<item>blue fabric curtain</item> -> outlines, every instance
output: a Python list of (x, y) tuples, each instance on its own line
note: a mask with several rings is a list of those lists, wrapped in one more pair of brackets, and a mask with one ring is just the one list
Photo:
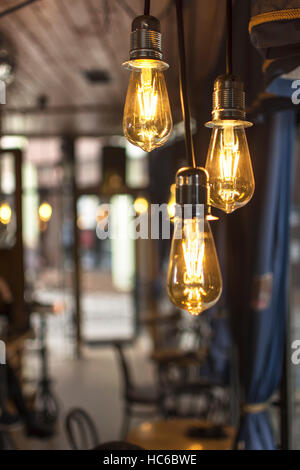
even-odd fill
[[(256, 121), (254, 127), (246, 130), (256, 183), (255, 193), (250, 203), (241, 209), (221, 219), (217, 226), (226, 225), (226, 236), (222, 247), (218, 246), (218, 253), (222, 263), (222, 270), (224, 285), (224, 292), (218, 305), (223, 304), (230, 314), (232, 337), (239, 352), (239, 357), (242, 404), (265, 403), (279, 386), (282, 370), (285, 330), (285, 320), (287, 297), (287, 278), (290, 199), (295, 121), (295, 108), (291, 100), (291, 83), (286, 80), (267, 81), (271, 95), (266, 96), (266, 78), (262, 69), (262, 58), (250, 41), (248, 30), (252, 1), (246, 0), (242, 2), (233, 2), (233, 51), (234, 73), (243, 79), (246, 91), (247, 117), (250, 121), (256, 115)], [(268, 412), (264, 411), (247, 413), (242, 416), (238, 432), (237, 441), (243, 449), (273, 449), (275, 445)], [(210, 133), (207, 129), (200, 127), (198, 131), (198, 155), (206, 155)], [(220, 50), (220, 57), (216, 65), (216, 69), (208, 81), (207, 90), (217, 75), (224, 73), (225, 41), (224, 48)], [(199, 123), (209, 119), (208, 111), (211, 106), (210, 95), (204, 93), (202, 106), (199, 116)], [(288, 41), (288, 36), (280, 39)]]
[[(278, 387), (281, 378), (285, 336), (285, 321), (287, 302), (287, 279), (289, 244), (289, 218), (291, 202), (291, 196), (295, 118), (293, 111), (280, 111), (249, 132), (249, 143), (253, 159), (256, 182), (256, 190), (255, 195), (248, 208), (238, 211), (229, 224), (234, 245), (231, 252), (231, 273), (232, 277), (231, 300), (233, 311), (233, 328), (240, 352), (240, 372), (244, 404), (250, 404), (248, 411), (242, 414), (237, 440), (237, 449), (265, 449), (270, 450), (275, 448), (274, 438), (267, 410), (256, 408), (252, 405), (266, 403)], [(239, 285), (239, 279), (246, 287)], [(234, 252), (238, 251), (239, 255), (234, 256)]]

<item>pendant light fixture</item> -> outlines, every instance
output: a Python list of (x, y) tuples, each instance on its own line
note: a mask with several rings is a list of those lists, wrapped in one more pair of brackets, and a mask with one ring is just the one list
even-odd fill
[(135, 18), (132, 23), (131, 41), (130, 60), (122, 65), (131, 72), (124, 110), (123, 123), (124, 136), (133, 144), (148, 152), (164, 144), (170, 137), (173, 125), (167, 89), (164, 76), (164, 71), (168, 68), (168, 64), (162, 60), (160, 23), (158, 19), (150, 15), (150, 0), (145, 0), (144, 14)]
[(193, 315), (197, 315), (214, 305), (218, 300), (222, 291), (222, 281), (220, 269), (212, 233), (209, 224), (210, 212), (209, 197), (208, 174), (205, 169), (196, 165), (191, 126), (190, 108), (187, 83), (182, 0), (176, 0), (177, 23), (180, 73), (180, 91), (182, 112), (185, 126), (185, 135), (186, 153), (189, 166), (179, 169), (176, 175), (176, 210), (174, 220), (174, 232), (171, 247), (167, 283), (167, 288), (170, 299), (178, 308), (184, 309)]
[[(226, 73), (216, 78), (214, 85), (212, 120), (205, 125), (213, 129), (205, 168), (197, 166), (195, 156), (191, 126), (191, 120), (186, 69), (183, 12), (183, 0), (175, 0), (176, 7), (179, 58), (180, 96), (185, 132), (185, 139), (187, 166), (177, 171), (175, 185), (175, 200), (174, 232), (171, 247), (167, 283), (167, 291), (171, 300), (176, 306), (196, 315), (213, 306), (218, 300), (222, 291), (222, 279), (216, 249), (208, 221), (218, 219), (211, 214), (211, 205), (229, 213), (246, 204), (252, 198), (255, 184), (245, 131), (252, 124), (246, 120), (244, 87), (241, 79), (232, 73), (232, 0), (226, 0), (227, 18)], [(148, 151), (165, 144), (172, 130), (172, 121), (168, 97), (163, 72), (168, 66), (162, 59), (160, 24), (158, 20), (150, 15), (150, 0), (145, 2), (144, 15), (134, 19), (132, 26), (130, 60), (123, 64), (131, 73), (124, 113), (123, 126), (125, 135), (130, 142)]]
[(188, 167), (179, 169), (176, 175), (176, 210), (174, 220), (174, 232), (171, 247), (167, 283), (167, 288), (170, 299), (178, 308), (184, 309), (193, 315), (198, 315), (215, 304), (218, 300), (222, 291), (222, 279), (216, 250), (208, 219), (207, 190), (207, 176), (204, 170), (198, 167)]
[(226, 73), (216, 78), (214, 85), (213, 100), (212, 121), (207, 122), (206, 126), (213, 129), (206, 162), (206, 168), (209, 174), (210, 194), (210, 204), (228, 213), (232, 212), (248, 203), (254, 192), (255, 185), (250, 156), (245, 131), (245, 129), (253, 124), (245, 120), (245, 94), (242, 79), (232, 74), (232, 0), (226, 0), (227, 18), (226, 68)]

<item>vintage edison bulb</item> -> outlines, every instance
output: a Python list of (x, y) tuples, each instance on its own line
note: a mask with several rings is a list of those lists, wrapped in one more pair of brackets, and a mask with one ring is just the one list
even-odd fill
[[(228, 213), (232, 212), (248, 203), (254, 192), (255, 184), (252, 167), (244, 126), (241, 121), (233, 121), (219, 121), (213, 129), (206, 164), (206, 169), (209, 173), (210, 193), (210, 201), (212, 205)], [(245, 125), (251, 124), (246, 122)]]
[(218, 300), (222, 291), (222, 279), (215, 246), (209, 223), (206, 219), (197, 217), (188, 219), (182, 219), (176, 215), (174, 222), (174, 233), (171, 248), (167, 284), (168, 295), (173, 303), (179, 308), (187, 310), (191, 315), (198, 315), (205, 310), (213, 306)]
[(123, 125), (124, 135), (130, 142), (148, 152), (164, 144), (170, 136), (172, 129), (172, 119), (167, 89), (163, 71), (168, 65), (160, 60), (146, 59), (135, 59), (124, 64), (131, 72), (124, 110)]

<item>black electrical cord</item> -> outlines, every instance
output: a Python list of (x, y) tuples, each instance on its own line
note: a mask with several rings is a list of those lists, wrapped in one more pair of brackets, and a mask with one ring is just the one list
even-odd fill
[(145, 0), (144, 9), (144, 15), (149, 16), (150, 14), (150, 0)]
[(178, 37), (179, 59), (180, 92), (181, 104), (182, 111), (185, 129), (185, 139), (186, 153), (189, 166), (196, 167), (196, 164), (191, 126), (191, 121), (190, 106), (188, 92), (188, 88), (186, 68), (186, 56), (185, 52), (184, 29), (183, 15), (182, 0), (176, 0), (177, 28)]
[(1, 12), (0, 13), (0, 18), (1, 18), (9, 14), (13, 13), (18, 10), (31, 4), (39, 0), (27, 0), (22, 2), (21, 3), (14, 6), (10, 7), (7, 9)]
[(227, 31), (226, 40), (226, 74), (228, 75), (232, 75), (232, 0), (226, 0), (226, 27)]
[[(127, 0), (116, 0), (119, 4), (122, 9), (126, 12), (129, 17), (132, 18), (139, 16), (137, 12), (136, 12), (130, 7), (126, 1)], [(162, 11), (162, 12), (155, 16), (161, 20), (165, 19), (171, 12), (173, 8), (173, 6), (174, 0), (170, 0), (168, 4)]]

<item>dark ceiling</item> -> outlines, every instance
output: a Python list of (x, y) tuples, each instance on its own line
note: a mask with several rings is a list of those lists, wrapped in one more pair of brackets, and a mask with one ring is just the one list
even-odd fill
[[(39, 0), (0, 19), (0, 32), (11, 40), (16, 52), (16, 70), (14, 82), (8, 88), (6, 105), (2, 105), (2, 132), (6, 134), (43, 135), (79, 134), (84, 135), (103, 135), (121, 132), (122, 112), (128, 81), (128, 72), (122, 69), (121, 64), (128, 58), (130, 26), (134, 15), (143, 14), (143, 0)], [(201, 101), (201, 93), (208, 92), (200, 85), (215, 66), (223, 34), (225, 0), (186, 0), (185, 5), (186, 40), (190, 85), (193, 96), (192, 106), (197, 107)], [(166, 75), (174, 121), (181, 120), (179, 104), (176, 24), (174, 0), (152, 0), (151, 13), (159, 18), (162, 24), (164, 58), (171, 65)], [(1, 0), (0, 13), (15, 4), (20, 0)], [(100, 74), (104, 82), (93, 83), (93, 77), (98, 79)], [(38, 103), (46, 101), (47, 105), (41, 110)]]

